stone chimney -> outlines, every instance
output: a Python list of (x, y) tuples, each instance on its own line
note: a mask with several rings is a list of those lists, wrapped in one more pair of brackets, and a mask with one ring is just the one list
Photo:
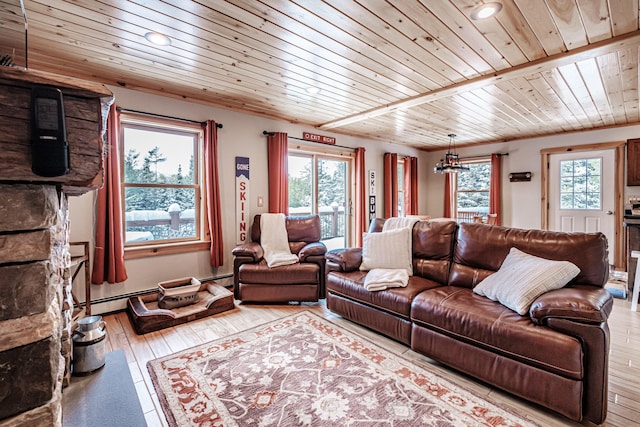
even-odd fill
[[(62, 426), (61, 396), (64, 378), (69, 375), (73, 303), (70, 296), (71, 285), (68, 270), (70, 260), (67, 197), (99, 189), (103, 180), (103, 137), (108, 109), (113, 100), (113, 94), (102, 85), (51, 74), (15, 68), (0, 67), (0, 178), (0, 338), (0, 426)], [(55, 177), (42, 177), (33, 173), (31, 167), (31, 90), (36, 85), (54, 86), (62, 91), (67, 135), (70, 154), (70, 173)]]

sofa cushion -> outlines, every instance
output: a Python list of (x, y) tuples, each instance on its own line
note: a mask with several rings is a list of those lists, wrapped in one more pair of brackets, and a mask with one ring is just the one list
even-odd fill
[(552, 329), (535, 325), (530, 318), (521, 316), (502, 305), (487, 298), (474, 294), (471, 289), (451, 286), (446, 286), (421, 292), (413, 301), (411, 312), (411, 319), (416, 325), (435, 330), (443, 334), (522, 362), (565, 377), (579, 380), (584, 377), (583, 355), (581, 343), (578, 339)]
[(452, 249), (454, 244), (457, 225), (456, 221), (420, 221), (413, 227), (413, 274), (442, 283), (443, 284), (447, 283), (450, 266)]
[(518, 229), (475, 223), (460, 223), (453, 258), (453, 263), (449, 277), (449, 285), (472, 288), (489, 275), (498, 270), (513, 246), (524, 252), (540, 257), (553, 260), (564, 260), (573, 262), (581, 271), (572, 282), (572, 285), (586, 285), (603, 287), (608, 279), (608, 257), (606, 237), (601, 233), (570, 233), (528, 229)]
[[(320, 241), (322, 233), (320, 220), (318, 215), (310, 215), (306, 216), (287, 216), (285, 223), (289, 242), (301, 242), (310, 243)], [(255, 214), (251, 229), (251, 240), (255, 242), (260, 242), (261, 238), (261, 231), (260, 226), (261, 218), (261, 214)], [(295, 254), (297, 251), (292, 250)]]
[(436, 282), (416, 276), (410, 276), (407, 287), (389, 289), (382, 291), (373, 292), (369, 291), (364, 288), (364, 280), (367, 272), (363, 271), (356, 271), (347, 273), (334, 271), (328, 274), (326, 285), (327, 293), (331, 293), (395, 314), (408, 320), (410, 313), (412, 300), (422, 291), (443, 285)]
[(410, 276), (412, 273), (412, 246), (411, 242), (412, 230), (408, 228), (399, 229), (372, 233), (363, 233), (362, 263), (358, 269), (366, 271), (376, 268), (397, 269), (405, 269)]
[(319, 265), (315, 263), (299, 263), (271, 268), (267, 266), (266, 262), (263, 258), (259, 263), (247, 263), (240, 265), (238, 270), (239, 282), (253, 284), (280, 284), (284, 285), (291, 284), (301, 284), (318, 283), (320, 271)]
[(474, 293), (487, 297), (493, 301), (497, 301), (521, 315), (527, 314), (531, 305), (536, 298), (548, 291), (562, 288), (579, 273), (580, 269), (571, 262), (550, 260), (534, 256), (521, 251), (514, 247), (510, 251), (498, 271), (484, 279), (473, 289)]

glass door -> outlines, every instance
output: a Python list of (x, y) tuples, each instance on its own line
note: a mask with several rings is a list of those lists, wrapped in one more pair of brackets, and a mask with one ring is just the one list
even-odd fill
[(297, 154), (288, 155), (289, 187), (289, 215), (298, 216), (318, 214), (321, 220), (322, 240), (329, 250), (348, 246), (350, 203), (349, 194), (350, 170), (349, 172), (350, 159), (345, 159), (322, 156), (314, 154)]
[(347, 230), (349, 206), (348, 191), (347, 182), (348, 162), (344, 160), (323, 158), (317, 158), (317, 180), (318, 184), (317, 199), (318, 213), (321, 219), (323, 241), (329, 250), (339, 248), (347, 247)]

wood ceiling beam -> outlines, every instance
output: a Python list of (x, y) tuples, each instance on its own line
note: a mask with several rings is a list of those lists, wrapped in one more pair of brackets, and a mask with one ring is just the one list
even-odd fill
[(480, 76), (448, 86), (403, 99), (335, 120), (318, 125), (318, 129), (334, 129), (391, 113), (398, 110), (410, 108), (437, 100), (484, 87), (515, 78), (524, 77), (556, 68), (632, 47), (640, 44), (640, 30), (578, 48), (572, 51), (554, 55), (522, 64), (486, 75)]

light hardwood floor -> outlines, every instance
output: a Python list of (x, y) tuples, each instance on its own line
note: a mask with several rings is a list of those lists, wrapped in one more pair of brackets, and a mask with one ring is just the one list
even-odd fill
[[(412, 351), (407, 347), (348, 321), (328, 311), (323, 301), (319, 303), (295, 305), (246, 305), (236, 302), (236, 309), (207, 318), (141, 336), (135, 333), (125, 311), (103, 316), (107, 324), (107, 351), (122, 349), (125, 354), (147, 422), (150, 427), (167, 425), (146, 368), (147, 361), (231, 334), (303, 310), (309, 310), (367, 338), (382, 346), (416, 362), (487, 399), (506, 407), (545, 426), (578, 426), (582, 425), (571, 421), (457, 373), (427, 358)], [(611, 343), (609, 381), (609, 411), (605, 426), (629, 426), (640, 425), (640, 319), (640, 312), (631, 312), (629, 302), (616, 300), (610, 317)]]

